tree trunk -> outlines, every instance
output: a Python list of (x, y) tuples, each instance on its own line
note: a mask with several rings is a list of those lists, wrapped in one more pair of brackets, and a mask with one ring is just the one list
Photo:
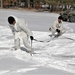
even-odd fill
[(3, 0), (1, 0), (1, 8), (3, 8)]
[(30, 8), (30, 0), (28, 0), (28, 8)]

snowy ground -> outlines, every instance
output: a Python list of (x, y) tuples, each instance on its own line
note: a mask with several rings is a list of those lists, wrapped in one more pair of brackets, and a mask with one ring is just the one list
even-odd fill
[(11, 31), (9, 27), (8, 28), (7, 17), (10, 15), (14, 15), (18, 17), (24, 18), (27, 22), (30, 28), (33, 32), (34, 37), (39, 40), (47, 41), (51, 39), (48, 35), (51, 33), (49, 31), (48, 33), (48, 28), (51, 26), (58, 16), (58, 14), (42, 12), (43, 13), (37, 12), (39, 13), (35, 12), (22, 11), (16, 10), (2, 10), (1, 8), (0, 13), (0, 75), (32, 75), (30, 74), (35, 75), (74, 75), (75, 73), (75, 41), (73, 40), (67, 39), (64, 37), (69, 37), (73, 39), (75, 39), (75, 33), (74, 27), (75, 29), (74, 23), (64, 23), (65, 28), (66, 26), (67, 32), (57, 39), (54, 40), (50, 42), (44, 42), (44, 43), (33, 41), (33, 47), (34, 51), (38, 54), (34, 54), (33, 56), (30, 56), (30, 54), (26, 52), (23, 45), (21, 47), (22, 50), (16, 51), (11, 51), (10, 48), (14, 45), (13, 41), (13, 36)]

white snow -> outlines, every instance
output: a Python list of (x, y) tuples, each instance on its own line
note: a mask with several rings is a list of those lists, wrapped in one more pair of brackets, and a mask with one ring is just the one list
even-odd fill
[[(75, 74), (75, 41), (66, 38), (64, 37), (68, 37), (74, 39), (75, 39), (75, 34), (74, 32), (75, 30), (73, 29), (74, 23), (66, 23), (65, 21), (64, 25), (67, 30), (67, 32), (58, 38), (50, 42), (46, 42), (47, 41), (51, 39), (50, 35), (49, 37), (50, 31), (49, 33), (48, 28), (52, 25), (54, 21), (58, 16), (58, 14), (52, 13), (44, 13), (30, 12), (26, 11), (12, 10), (2, 10), (1, 8), (0, 13), (1, 13), (0, 16), (1, 16), (0, 19), (0, 75), (32, 75), (30, 74), (35, 75), (64, 75), (73, 75), (74, 72)], [(36, 39), (41, 41), (45, 41), (45, 42), (41, 42), (33, 41), (33, 42), (32, 46), (35, 53), (37, 53), (32, 56), (30, 56), (30, 54), (25, 51), (25, 48), (22, 43), (21, 48), (21, 50), (14, 51), (10, 50), (12, 49), (10, 48), (14, 46), (14, 38), (10, 29), (8, 26), (7, 19), (8, 15), (15, 15), (19, 17), (24, 18), (28, 23), (31, 30), (33, 30), (33, 34)]]

